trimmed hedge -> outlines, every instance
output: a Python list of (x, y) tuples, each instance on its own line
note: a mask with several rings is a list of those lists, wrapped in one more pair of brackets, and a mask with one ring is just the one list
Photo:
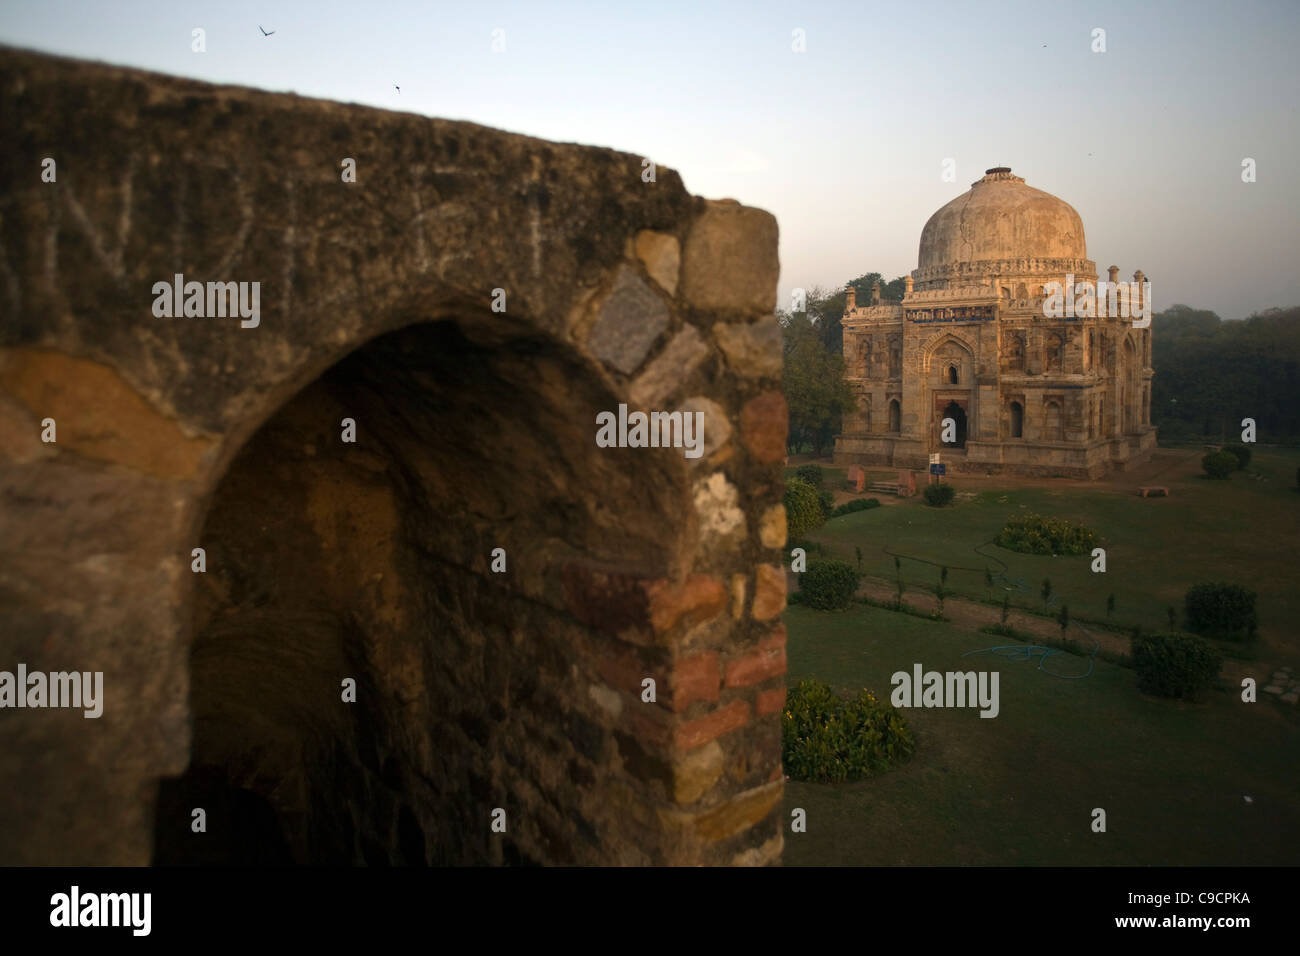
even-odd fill
[(842, 561), (818, 561), (809, 566), (808, 570), (798, 575), (799, 589), (802, 595), (801, 604), (820, 610), (839, 610), (849, 607), (860, 580), (859, 572), (852, 566)]
[(1238, 460), (1237, 456), (1228, 451), (1208, 452), (1202, 459), (1202, 467), (1210, 479), (1222, 480), (1229, 479), (1232, 471), (1238, 469)]
[(821, 488), (823, 484), (824, 478), (822, 467), (815, 464), (807, 464), (796, 468), (796, 477), (800, 480), (805, 482), (811, 485), (815, 488)]
[(862, 689), (854, 699), (846, 700), (837, 696), (827, 683), (807, 679), (790, 689), (782, 716), (782, 754), (785, 771), (794, 780), (837, 783), (864, 779), (881, 772), (911, 756), (915, 749), (914, 738), (901, 712), (876, 698), (871, 692)]
[(925, 485), (923, 495), (928, 506), (943, 507), (951, 503), (955, 496), (955, 490), (952, 485), (944, 482), (932, 485)]
[(1151, 695), (1174, 698), (1195, 699), (1216, 686), (1222, 664), (1222, 657), (1205, 639), (1192, 635), (1164, 633), (1135, 637), (1132, 642), (1132, 658), (1140, 691)]
[(1253, 639), (1257, 635), (1258, 619), (1256, 607), (1257, 592), (1240, 585), (1217, 583), (1195, 585), (1186, 592), (1184, 602), (1185, 617), (1188, 629), (1200, 634), (1220, 639), (1239, 642)]
[(875, 498), (868, 498), (866, 499), (855, 499), (845, 503), (835, 508), (829, 517), (833, 518), (865, 510), (881, 507), (880, 502)]
[(1251, 461), (1252, 455), (1252, 450), (1247, 444), (1238, 442), (1225, 444), (1222, 450), (1232, 454), (1237, 458), (1237, 470), (1245, 470)]
[(995, 541), (998, 546), (1022, 553), (1076, 555), (1088, 553), (1096, 546), (1098, 539), (1096, 532), (1080, 524), (1059, 518), (1050, 518), (1035, 514), (1009, 518)]
[(819, 502), (824, 518), (830, 518), (834, 510), (834, 501), (833, 492), (827, 489), (819, 488), (817, 491)]
[(787, 481), (783, 501), (787, 517), (788, 538), (790, 542), (800, 541), (810, 532), (824, 523), (825, 518), (817, 491), (813, 486), (795, 477)]

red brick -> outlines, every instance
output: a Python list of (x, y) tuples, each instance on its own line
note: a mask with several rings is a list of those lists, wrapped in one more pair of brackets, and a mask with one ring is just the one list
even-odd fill
[(675, 712), (681, 712), (691, 703), (698, 700), (715, 702), (719, 699), (720, 683), (719, 656), (717, 652), (705, 652), (679, 661), (673, 671), (668, 689), (670, 707)]
[(676, 730), (674, 742), (677, 747), (683, 750), (689, 750), (702, 745), (748, 723), (750, 716), (750, 706), (746, 701), (735, 700), (727, 706), (699, 719), (681, 724)]
[(764, 621), (774, 618), (784, 609), (786, 601), (786, 579), (784, 571), (779, 565), (765, 565), (757, 566), (755, 594), (751, 614), (755, 620)]
[(742, 656), (728, 662), (726, 666), (726, 687), (752, 686), (770, 678), (784, 674), (787, 668), (786, 651), (786, 631), (784, 625), (780, 625), (753, 650)]
[(727, 599), (727, 591), (722, 580), (706, 575), (692, 575), (679, 585), (666, 580), (656, 580), (645, 585), (645, 593), (649, 600), (649, 615), (651, 624), (656, 633), (662, 634), (678, 623), (691, 627), (717, 616), (725, 610)]
[(756, 704), (756, 714), (760, 716), (778, 712), (783, 709), (786, 698), (786, 688), (782, 686), (774, 689), (759, 692)]
[(766, 392), (748, 402), (741, 410), (740, 421), (743, 443), (756, 462), (769, 463), (782, 461), (786, 455), (786, 443), (788, 423), (788, 408), (783, 394), (779, 392)]

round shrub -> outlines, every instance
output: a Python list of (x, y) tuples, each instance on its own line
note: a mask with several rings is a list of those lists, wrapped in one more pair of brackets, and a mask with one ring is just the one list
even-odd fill
[(926, 485), (923, 491), (923, 496), (928, 506), (941, 507), (948, 505), (955, 499), (955, 489), (951, 485), (945, 482), (931, 485)]
[(853, 499), (835, 508), (829, 517), (833, 518), (862, 511), (881, 507), (880, 501), (875, 498), (868, 498), (866, 499)]
[(1217, 583), (1195, 585), (1186, 592), (1184, 601), (1185, 615), (1188, 629), (1207, 636), (1232, 641), (1246, 641), (1256, 637), (1258, 622), (1256, 606), (1257, 593), (1250, 589), (1239, 585)]
[(817, 491), (819, 502), (824, 518), (829, 518), (832, 514), (834, 510), (834, 503), (833, 494), (830, 490), (824, 489), (818, 489)]
[(845, 700), (834, 694), (829, 685), (819, 681), (800, 681), (789, 691), (782, 721), (783, 763), (787, 774), (794, 780), (835, 783), (860, 780), (881, 772), (911, 756), (915, 748), (914, 739), (902, 714), (896, 709), (876, 699), (870, 691), (863, 690), (853, 699)]
[(1227, 451), (1209, 452), (1202, 459), (1202, 467), (1210, 479), (1222, 480), (1228, 479), (1232, 471), (1238, 468), (1238, 457)]
[(1078, 523), (1065, 519), (1029, 514), (1008, 519), (996, 540), (997, 545), (1006, 549), (1023, 553), (1036, 554), (1078, 555), (1091, 552), (1098, 540), (1096, 532)]
[(806, 534), (824, 523), (825, 518), (817, 491), (814, 487), (798, 478), (787, 480), (783, 500), (787, 516), (788, 538), (792, 542), (802, 540)]
[(1140, 691), (1156, 696), (1189, 699), (1195, 699), (1216, 685), (1222, 662), (1220, 655), (1202, 638), (1191, 635), (1166, 633), (1134, 637), (1132, 644), (1132, 659)]
[(811, 485), (815, 488), (822, 488), (824, 478), (821, 466), (814, 464), (807, 464), (797, 468), (796, 475), (798, 479)]
[(821, 610), (840, 610), (848, 607), (857, 588), (860, 576), (854, 567), (844, 562), (831, 560), (818, 562), (810, 565), (807, 571), (798, 575), (799, 589), (803, 596), (801, 604)]
[(1237, 461), (1237, 470), (1245, 470), (1251, 461), (1252, 455), (1252, 450), (1247, 444), (1238, 442), (1237, 443), (1224, 444), (1223, 451), (1230, 453), (1236, 457)]

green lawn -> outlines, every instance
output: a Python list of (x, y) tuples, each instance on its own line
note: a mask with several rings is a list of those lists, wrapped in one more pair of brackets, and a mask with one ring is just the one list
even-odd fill
[[(911, 585), (933, 586), (942, 564), (950, 567), (948, 587), (971, 597), (985, 596), (984, 568), (1004, 573), (1007, 581), (993, 590), (995, 600), (1009, 593), (1013, 604), (1041, 608), (1039, 592), (1043, 578), (1050, 577), (1058, 603), (1067, 603), (1073, 616), (1105, 619), (1107, 595), (1116, 595), (1116, 622), (1151, 629), (1167, 627), (1167, 608), (1174, 605), (1181, 619), (1183, 595), (1192, 584), (1220, 580), (1242, 584), (1257, 590), (1265, 653), (1274, 658), (1300, 664), (1300, 592), (1295, 548), (1300, 527), (1300, 495), (1294, 488), (1300, 449), (1257, 450), (1250, 468), (1267, 480), (1255, 480), (1238, 471), (1227, 483), (1196, 477), (1196, 459), (1172, 469), (1155, 482), (1170, 487), (1170, 498), (1140, 499), (1128, 488), (1109, 488), (1068, 481), (1043, 487), (998, 487), (993, 479), (951, 481), (959, 494), (975, 492), (973, 498), (959, 497), (954, 507), (938, 509), (925, 506), (920, 496), (893, 505), (833, 519), (810, 537), (830, 553), (855, 562), (855, 546), (861, 548), (865, 573), (894, 578), (894, 552), (902, 555), (903, 577)], [(1090, 571), (1091, 557), (1030, 556), (1007, 551), (990, 544), (1008, 516), (1035, 512), (1078, 520), (1099, 533), (1108, 558), (1104, 575)]]
[[(864, 687), (888, 698), (891, 674), (919, 662), (928, 670), (997, 670), (1000, 675), (1000, 714), (983, 720), (977, 710), (913, 709), (905, 711), (918, 743), (912, 761), (872, 780), (841, 786), (787, 782), (785, 817), (797, 806), (807, 810), (807, 833), (786, 835), (786, 865), (924, 865), (1295, 864), (1300, 861), (1300, 796), (1295, 759), (1300, 752), (1300, 713), (1270, 701), (1247, 705), (1226, 689), (1199, 706), (1144, 698), (1135, 689), (1133, 671), (1098, 662), (1086, 679), (1061, 679), (1040, 671), (1036, 662), (1016, 663), (985, 653), (962, 658), (963, 652), (1011, 642), (954, 626), (858, 605), (848, 611), (827, 614), (796, 607), (787, 609), (789, 683), (815, 676), (846, 692)], [(907, 507), (838, 519), (888, 517), (893, 523), (913, 515), (926, 546), (942, 553), (945, 546), (924, 511)], [(1043, 666), (1061, 674), (1083, 674), (1087, 660), (1059, 654)], [(1141, 534), (1107, 523), (1122, 551), (1141, 546)], [(990, 505), (967, 506), (972, 539)], [(1108, 833), (1091, 833), (1092, 809), (1106, 809)], [(1131, 591), (1139, 594), (1144, 572), (1138, 570)], [(1106, 521), (1117, 520), (1124, 510), (1115, 504)]]

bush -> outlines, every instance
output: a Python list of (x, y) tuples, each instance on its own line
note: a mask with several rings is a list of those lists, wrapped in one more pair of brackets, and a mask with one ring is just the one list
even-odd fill
[(1232, 471), (1238, 467), (1238, 458), (1230, 452), (1224, 451), (1207, 453), (1202, 459), (1202, 466), (1206, 473), (1211, 479), (1222, 480), (1228, 479)]
[(869, 498), (865, 499), (855, 499), (845, 503), (835, 508), (829, 517), (833, 518), (849, 514), (880, 507), (880, 502), (874, 498)]
[(1230, 443), (1223, 446), (1223, 451), (1234, 455), (1237, 460), (1237, 465), (1236, 470), (1245, 470), (1251, 461), (1252, 455), (1252, 450), (1247, 444), (1238, 442), (1239, 443)]
[(820, 610), (838, 610), (848, 607), (857, 588), (860, 575), (854, 567), (844, 562), (831, 560), (816, 562), (798, 576), (800, 593), (804, 594), (801, 603)]
[(955, 489), (949, 483), (941, 482), (937, 484), (925, 486), (923, 492), (924, 497), (927, 504), (936, 507), (942, 507), (951, 503), (955, 496)]
[(787, 481), (783, 501), (787, 516), (788, 538), (791, 542), (800, 541), (810, 532), (824, 523), (825, 518), (816, 489), (808, 483), (796, 478)]
[(1063, 519), (1030, 514), (1020, 517), (1009, 518), (996, 539), (997, 546), (1023, 553), (1077, 555), (1091, 552), (1098, 540), (1097, 534), (1083, 525)]
[(1137, 677), (1139, 690), (1150, 695), (1175, 698), (1195, 699), (1204, 691), (1216, 686), (1222, 662), (1220, 655), (1202, 638), (1191, 635), (1165, 633), (1134, 638), (1132, 646), (1132, 658)]
[(1234, 641), (1250, 640), (1256, 636), (1258, 624), (1256, 605), (1257, 593), (1239, 585), (1212, 583), (1193, 586), (1185, 593), (1185, 615), (1187, 628), (1197, 633), (1216, 638)]
[(805, 482), (816, 488), (821, 488), (824, 480), (823, 471), (820, 465), (813, 464), (808, 464), (796, 468), (796, 477), (800, 480)]
[(902, 714), (896, 709), (876, 699), (870, 691), (862, 690), (854, 699), (846, 700), (834, 694), (829, 685), (819, 681), (800, 681), (790, 690), (782, 719), (783, 762), (787, 774), (794, 780), (838, 783), (868, 778), (911, 756), (915, 748), (914, 739)]
[(834, 510), (834, 503), (833, 494), (830, 490), (824, 489), (818, 489), (817, 491), (819, 502), (824, 519), (831, 517)]

